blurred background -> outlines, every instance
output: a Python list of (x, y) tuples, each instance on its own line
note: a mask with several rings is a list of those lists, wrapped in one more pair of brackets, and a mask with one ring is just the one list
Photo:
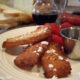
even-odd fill
[[(0, 3), (7, 4), (11, 6), (12, 7), (13, 7), (25, 10), (29, 12), (33, 11), (32, 10), (32, 6), (33, 0), (0, 0)], [(73, 11), (74, 10), (79, 10), (80, 8), (80, 0), (68, 0), (68, 8), (67, 6), (68, 10), (72, 10)], [(58, 2), (59, 2), (59, 0), (55, 0)], [(76, 8), (77, 8), (78, 9), (76, 9)]]

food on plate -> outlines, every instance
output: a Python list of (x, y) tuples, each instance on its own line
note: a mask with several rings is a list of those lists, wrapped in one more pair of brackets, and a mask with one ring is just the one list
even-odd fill
[(12, 23), (16, 22), (16, 19), (12, 17), (7, 17), (3, 15), (5, 14), (0, 13), (0, 24), (6, 24), (10, 23), (14, 22)]
[(7, 28), (16, 27), (20, 24), (16, 22), (12, 22), (14, 23), (11, 23), (7, 24), (9, 23), (1, 24), (0, 23), (0, 28), (2, 28), (6, 27)]
[(63, 38), (61, 36), (54, 34), (52, 36), (52, 41), (61, 45), (63, 45)]
[(3, 13), (5, 16), (14, 17), (19, 23), (19, 21), (27, 23), (32, 22), (32, 17), (30, 16), (26, 13), (20, 10), (14, 9), (6, 9), (8, 10), (4, 10)]
[(12, 9), (6, 9), (8, 10), (4, 10), (3, 12), (5, 16), (8, 16), (15, 17), (19, 16), (20, 13), (25, 13), (20, 10)]
[(69, 75), (71, 72), (71, 67), (69, 62), (67, 61), (65, 55), (64, 57), (62, 50), (61, 52), (61, 48), (60, 50), (54, 43), (51, 43), (46, 51), (42, 57), (41, 61), (42, 59), (42, 64), (44, 71), (44, 73), (45, 77), (50, 78), (54, 76), (58, 77), (59, 78), (65, 77)]
[(59, 26), (55, 23), (47, 23), (44, 25), (50, 24), (52, 32), (52, 33), (60, 36), (60, 26)]
[(43, 55), (47, 48), (49, 44), (50, 43), (46, 41), (42, 41), (40, 42), (35, 44), (30, 47), (27, 48), (18, 56), (17, 57), (14, 61), (14, 62), (18, 67), (22, 68), (26, 68), (30, 66), (30, 67), (33, 66), (39, 62), (41, 56)]
[[(29, 44), (28, 48), (27, 46), (16, 58), (15, 57), (14, 64), (20, 68), (24, 69), (28, 69), (32, 70), (30, 69), (34, 68), (35, 65), (38, 65), (38, 68), (42, 67), (44, 71), (44, 76), (47, 78), (53, 78), (51, 77), (55, 76), (59, 78), (66, 77), (70, 74), (71, 74), (71, 66), (69, 62), (64, 54), (62, 49), (63, 43), (63, 39), (60, 34), (60, 29), (62, 29), (66, 27), (65, 25), (62, 25), (61, 28), (57, 25), (54, 23), (46, 23), (48, 24), (44, 24), (43, 26), (40, 26), (35, 30), (31, 32), (29, 32), (25, 34), (21, 35), (11, 38), (9, 38), (5, 41), (3, 43), (2, 47), (5, 48), (9, 48), (9, 49), (20, 45), (24, 45), (22, 46)], [(69, 27), (70, 27), (70, 25), (66, 26)]]
[(73, 26), (69, 23), (67, 22), (62, 24), (61, 25), (61, 29), (71, 27)]
[[(0, 4), (0, 27), (3, 27), (1, 28), (6, 27), (11, 28), (12, 27), (16, 27), (20, 25), (22, 23), (26, 23), (24, 24), (31, 23), (32, 23), (33, 20), (31, 15), (26, 12), (22, 10), (11, 8), (6, 5)], [(10, 21), (10, 19), (11, 19), (11, 20)], [(14, 21), (15, 21), (15, 22), (14, 23)], [(2, 24), (2, 22), (3, 22), (3, 23)], [(6, 24), (6, 22), (7, 22), (7, 23)], [(16, 25), (15, 26), (15, 24), (16, 24)]]
[(8, 48), (18, 46), (18, 45), (31, 44), (38, 42), (47, 38), (51, 35), (51, 29), (50, 25), (45, 25), (47, 26), (42, 26), (41, 29), (36, 30), (32, 32), (21, 35), (13, 38), (10, 38), (3, 42), (3, 48)]
[[(48, 25), (49, 24), (51, 28), (52, 32), (51, 39), (51, 41), (59, 44), (62, 46), (63, 44), (63, 39), (60, 34), (60, 30), (63, 29), (55, 23), (47, 23), (43, 25)], [(39, 26), (38, 28), (40, 28)]]
[(66, 17), (68, 16), (63, 16), (62, 20), (61, 18), (61, 23), (63, 23), (67, 22), (73, 25), (80, 25), (80, 16), (70, 16)]
[(8, 27), (8, 28), (12, 26), (13, 27), (19, 26), (18, 25), (18, 23), (15, 18), (11, 17), (8, 17), (4, 16), (1, 12), (0, 14), (0, 25), (1, 29), (3, 27)]

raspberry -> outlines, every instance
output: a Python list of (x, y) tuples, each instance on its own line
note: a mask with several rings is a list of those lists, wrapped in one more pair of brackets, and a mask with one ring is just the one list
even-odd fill
[(64, 23), (61, 25), (61, 29), (71, 27), (72, 25), (66, 22), (67, 23)]
[(65, 12), (64, 11), (63, 16), (69, 17), (71, 15), (69, 13)]
[(62, 16), (61, 23), (69, 22), (67, 23), (69, 23), (73, 25), (80, 25), (80, 16), (73, 16), (65, 17), (67, 16), (63, 17)]
[(72, 24), (76, 25), (80, 25), (80, 16), (73, 16), (74, 19), (74, 23)]
[(67, 22), (71, 24), (74, 24), (76, 20), (76, 18), (71, 16), (69, 17), (67, 17)]
[(61, 23), (63, 23), (68, 22), (68, 21), (67, 17), (63, 16), (61, 19)]
[(63, 38), (62, 37), (55, 34), (53, 34), (52, 37), (52, 41), (56, 43), (59, 43), (61, 46), (63, 43)]
[(52, 29), (52, 33), (55, 34), (60, 35), (60, 27), (55, 23), (50, 23), (51, 29)]

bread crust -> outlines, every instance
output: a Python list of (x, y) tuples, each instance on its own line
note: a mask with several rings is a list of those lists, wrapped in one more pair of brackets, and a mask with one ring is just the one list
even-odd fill
[(57, 46), (52, 43), (51, 43), (48, 48), (46, 52), (44, 54), (41, 60), (42, 60), (42, 64), (44, 71), (44, 73), (45, 77), (49, 78), (53, 78), (51, 77), (55, 76), (59, 78), (65, 77), (69, 75), (71, 72), (71, 68), (70, 64), (66, 59), (66, 58), (63, 54), (63, 53)]
[(38, 42), (47, 38), (51, 35), (51, 29), (50, 25), (46, 25), (46, 26), (41, 27), (41, 29), (36, 30), (30, 33), (24, 34), (19, 36), (13, 37), (15, 38), (10, 38), (3, 42), (3, 48), (9, 48), (17, 46), (27, 44), (31, 44), (29, 43), (33, 44)]
[(27, 48), (21, 53), (19, 54), (21, 55), (17, 56), (15, 60), (14, 61), (14, 62), (18, 67), (23, 68), (31, 67), (38, 63), (40, 59), (40, 58), (44, 53), (48, 46), (48, 44), (41, 44), (41, 42), (40, 42), (38, 43), (37, 43)]
[(20, 24), (16, 22), (14, 22), (12, 23), (7, 24), (3, 23), (5, 24), (0, 24), (0, 26), (1, 28), (6, 27), (7, 28), (16, 27)]
[[(26, 25), (27, 23), (32, 23), (33, 22), (32, 14), (30, 14), (22, 10), (19, 10), (19, 9), (14, 9), (14, 8), (11, 8), (6, 5), (3, 4), (0, 4), (0, 16), (2, 16), (2, 13), (4, 15), (3, 18), (5, 17), (5, 19), (0, 19), (0, 25), (2, 25), (2, 28), (4, 25), (5, 24), (5, 27), (9, 27), (10, 28), (10, 27), (15, 27), (15, 26), (13, 26), (13, 23), (12, 26), (11, 25), (12, 22), (15, 23), (14, 21), (16, 21), (17, 24), (20, 25), (21, 23), (25, 23)], [(3, 24), (3, 25), (2, 24)], [(15, 25), (15, 24), (14, 25)], [(0, 26), (1, 27), (1, 26)]]
[(32, 16), (28, 16), (30, 15), (25, 12), (20, 10), (14, 9), (6, 9), (8, 10), (4, 10), (3, 13), (5, 16), (17, 18), (15, 19), (19, 22), (20, 20), (20, 22), (24, 22), (27, 23), (32, 22)]
[(5, 19), (0, 19), (0, 24), (8, 24), (13, 23), (18, 21), (14, 18), (12, 17), (7, 18), (9, 17), (5, 17)]

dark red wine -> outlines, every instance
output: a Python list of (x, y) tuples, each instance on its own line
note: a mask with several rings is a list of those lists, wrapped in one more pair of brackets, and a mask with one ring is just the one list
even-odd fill
[(33, 14), (33, 18), (35, 23), (39, 25), (44, 25), (42, 24), (49, 23), (56, 22), (57, 16), (58, 18), (57, 12), (56, 14), (52, 13), (54, 14)]

